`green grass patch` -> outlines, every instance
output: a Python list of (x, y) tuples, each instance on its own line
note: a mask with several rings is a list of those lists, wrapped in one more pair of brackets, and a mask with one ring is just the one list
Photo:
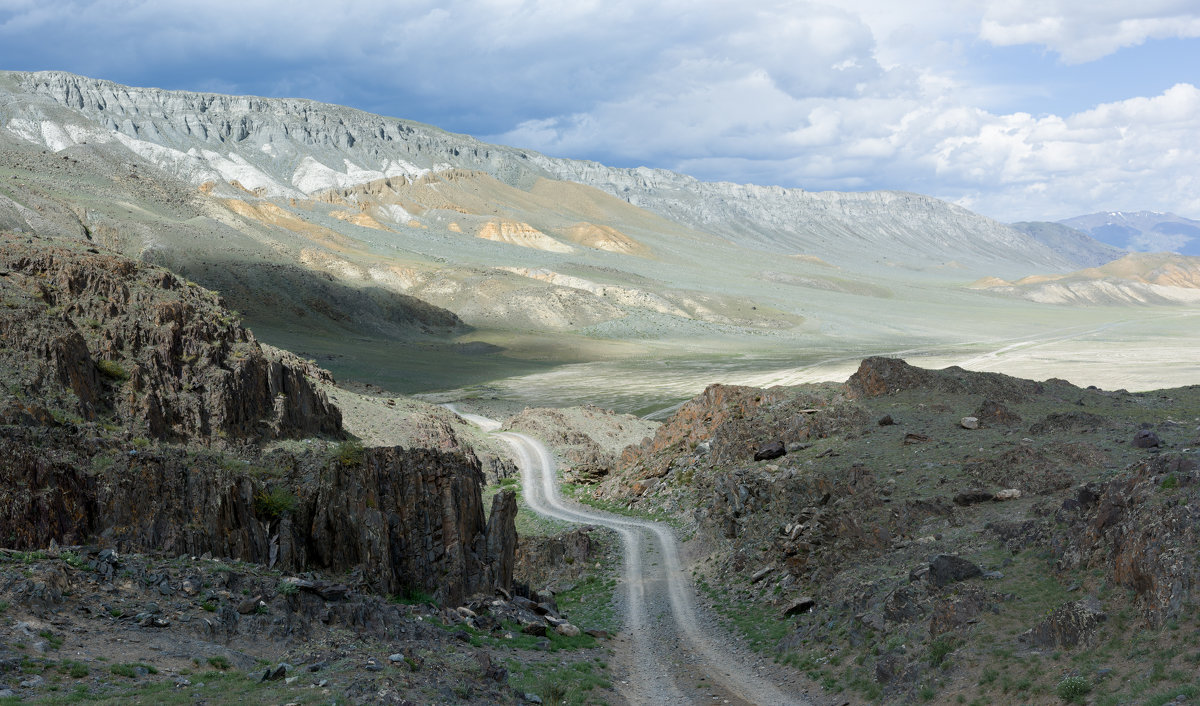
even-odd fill
[(111, 360), (100, 360), (96, 362), (96, 366), (100, 373), (111, 379), (119, 381), (129, 380), (130, 374), (119, 362)]
[(600, 691), (610, 689), (612, 684), (605, 673), (605, 668), (599, 664), (583, 661), (572, 664), (521, 664), (514, 661), (509, 664), (510, 674), (509, 684), (519, 692), (537, 694), (547, 706), (583, 706), (604, 704), (608, 701)]
[(151, 675), (156, 674), (158, 670), (152, 665), (141, 663), (122, 663), (110, 665), (110, 672), (115, 675), (130, 678), (136, 678), (140, 669)]
[(556, 600), (563, 613), (574, 624), (582, 628), (596, 628), (616, 632), (619, 627), (619, 622), (614, 604), (614, 594), (617, 582), (615, 577), (591, 574), (577, 584), (569, 591), (564, 591), (556, 596)]

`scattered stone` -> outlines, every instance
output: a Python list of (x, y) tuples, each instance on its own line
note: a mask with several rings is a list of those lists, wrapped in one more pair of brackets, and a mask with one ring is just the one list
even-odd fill
[(531, 622), (522, 626), (521, 631), (522, 633), (539, 637), (544, 637), (546, 634), (546, 624), (539, 622)]
[(170, 621), (160, 617), (144, 613), (137, 616), (139, 627), (160, 628), (166, 628), (170, 626)]
[(15, 693), (12, 689), (8, 688), (0, 688), (0, 699), (7, 699), (15, 697)]
[(1002, 572), (989, 570), (982, 571), (981, 577), (986, 580), (999, 580), (1004, 578), (1004, 574)]
[(760, 447), (754, 455), (754, 460), (759, 461), (770, 460), (784, 456), (787, 452), (783, 441), (778, 440), (769, 443)]
[(921, 434), (909, 432), (904, 436), (902, 443), (905, 445), (909, 445), (931, 441), (931, 437)]
[(892, 416), (889, 414), (880, 418), (877, 422), (878, 426), (888, 426), (895, 425), (896, 423)]
[(790, 602), (785, 608), (783, 612), (784, 616), (791, 616), (803, 613), (810, 612), (815, 606), (815, 599), (807, 596), (802, 596)]
[(1135, 435), (1132, 442), (1133, 446), (1137, 448), (1147, 449), (1152, 448), (1159, 448), (1162, 442), (1154, 431), (1147, 429), (1141, 429)]
[(1006, 489), (995, 492), (994, 500), (999, 502), (1017, 499), (1021, 497), (1022, 493), (1019, 489), (1011, 488), (1013, 489)]
[(956, 582), (981, 575), (982, 569), (977, 565), (961, 557), (954, 555), (939, 554), (929, 563), (929, 577), (936, 586), (941, 587)]
[(579, 628), (569, 623), (564, 623), (555, 627), (555, 632), (566, 637), (578, 637), (581, 633)]
[(990, 491), (979, 489), (971, 489), (957, 494), (953, 497), (953, 501), (956, 505), (965, 506), (991, 501), (995, 498), (995, 494)]
[(527, 692), (523, 694), (523, 698), (527, 703), (538, 704), (542, 704), (543, 702), (541, 698), (535, 694)]
[[(380, 672), (385, 667), (373, 658), (368, 660), (363, 666), (365, 670), (373, 672)], [(464, 635), (467, 633), (458, 633)]]
[(266, 608), (266, 604), (262, 595), (256, 595), (241, 602), (236, 609), (239, 614), (248, 615), (257, 612), (260, 608)]
[(756, 571), (752, 576), (750, 580), (750, 584), (755, 584), (767, 576), (774, 570), (774, 566), (767, 566)]
[(391, 663), (399, 663), (404, 661), (405, 655), (401, 653), (396, 653), (388, 656), (388, 661)]
[(593, 628), (585, 629), (584, 633), (596, 639), (610, 639), (613, 635), (606, 630)]
[(23, 688), (35, 688), (39, 687), (45, 683), (45, 679), (39, 675), (35, 675), (18, 683)]
[(271, 681), (277, 681), (283, 679), (286, 675), (290, 665), (285, 663), (281, 663), (273, 668), (268, 667), (264, 672), (260, 681), (264, 682)]
[(962, 417), (960, 421), (960, 425), (963, 429), (972, 430), (978, 429), (980, 425), (979, 418), (972, 416)]

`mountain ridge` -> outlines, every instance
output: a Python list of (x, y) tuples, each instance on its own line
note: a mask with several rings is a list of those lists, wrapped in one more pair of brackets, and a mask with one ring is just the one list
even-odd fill
[[(776, 252), (820, 250), (851, 260), (863, 242), (890, 258), (907, 260), (906, 253), (937, 257), (944, 248), (957, 246), (979, 258), (1009, 260), (1051, 269), (1070, 269), (1054, 252), (998, 223), (933, 198), (904, 192), (814, 192), (780, 187), (708, 182), (661, 169), (604, 167), (598, 163), (554, 158), (528, 150), (494, 145), (426, 125), (302, 99), (258, 98), (128, 87), (60, 72), (6, 75), (9, 94), (19, 91), (49, 102), (4, 118), (6, 131), (58, 151), (87, 140), (113, 140), (195, 186), (212, 180), (220, 191), (230, 192), (229, 181), (264, 196), (295, 198), (387, 177), (415, 178), (451, 168), (475, 168), (517, 188), (527, 188), (539, 177), (565, 179), (595, 187), (693, 228)], [(56, 107), (88, 119), (91, 126), (66, 120)], [(882, 206), (891, 216), (882, 223), (869, 222)], [(966, 235), (928, 242), (932, 233)], [(215, 149), (196, 148), (197, 141)]]

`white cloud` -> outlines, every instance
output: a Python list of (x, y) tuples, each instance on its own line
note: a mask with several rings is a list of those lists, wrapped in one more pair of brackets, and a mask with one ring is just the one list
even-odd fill
[(1038, 44), (1056, 52), (1068, 63), (1079, 63), (1095, 60), (1125, 47), (1136, 46), (1150, 39), (1200, 37), (1200, 9), (1193, 0), (1140, 0), (1134, 3), (1123, 0), (1009, 0), (989, 4), (980, 25), (980, 38), (997, 45)]
[(993, 114), (980, 105), (993, 86), (968, 85), (959, 77), (978, 46), (1031, 44), (1059, 54), (1066, 62), (1087, 61), (1159, 37), (1200, 37), (1200, 12), (1194, 0), (1004, 0), (851, 0), (799, 2), (792, 0), (606, 0), (409, 0), (399, 5), (389, 0), (178, 0), (174, 2), (0, 0), (0, 57), (43, 56), (47, 65), (118, 80), (162, 85), (174, 75), (173, 87), (302, 96), (351, 103), (555, 154), (679, 169), (702, 178), (801, 185), (807, 188), (896, 188), (945, 196), (1002, 219), (1063, 217), (1106, 208), (1155, 209), (1200, 215), (1200, 184), (1194, 175), (1200, 141), (1200, 105), (1195, 87), (1184, 83), (1158, 95), (1105, 103), (1072, 115)]

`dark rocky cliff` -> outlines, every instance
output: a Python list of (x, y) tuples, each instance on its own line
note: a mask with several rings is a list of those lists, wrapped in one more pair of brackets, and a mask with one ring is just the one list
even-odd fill
[(182, 280), (166, 270), (79, 245), (0, 233), (0, 335), (5, 343), (0, 353), (0, 382), (4, 382), (8, 412), (0, 405), (0, 421), (31, 407), (45, 407), (44, 413), (123, 426), (131, 433), (161, 439), (258, 439), (323, 435), (341, 437), (341, 415), (305, 376), (321, 374), (316, 367), (289, 354), (268, 355), (214, 293)]
[(61, 544), (83, 544), (92, 540), (125, 551), (159, 551), (171, 556), (208, 554), (264, 564), (286, 571), (321, 570), (351, 573), (359, 586), (382, 594), (424, 591), (443, 601), (456, 601), (469, 594), (511, 584), (515, 506), (505, 495), (498, 496), (490, 523), (486, 521), (480, 493), (481, 471), (476, 457), (422, 449), (333, 447), (327, 452), (297, 456), (281, 453), (245, 461), (222, 454), (196, 454), (175, 446), (127, 450), (69, 430), (9, 429), (0, 438), (0, 454), (8, 460), (0, 467), (0, 539), (7, 546), (23, 549), (44, 547), (52, 538)]
[[(354, 586), (382, 593), (424, 592), (446, 602), (512, 582), (515, 504), (509, 495), (497, 496), (490, 523), (484, 515), (480, 461), (471, 453), (399, 448), (366, 448), (343, 439), (341, 414), (315, 382), (329, 374), (287, 352), (262, 347), (213, 293), (159, 268), (69, 241), (0, 234), (0, 467), (0, 545), (24, 550), (59, 544), (97, 544), (123, 550), (224, 557), (265, 564), (281, 570), (347, 572)], [(263, 441), (302, 438), (286, 450), (267, 451)]]

